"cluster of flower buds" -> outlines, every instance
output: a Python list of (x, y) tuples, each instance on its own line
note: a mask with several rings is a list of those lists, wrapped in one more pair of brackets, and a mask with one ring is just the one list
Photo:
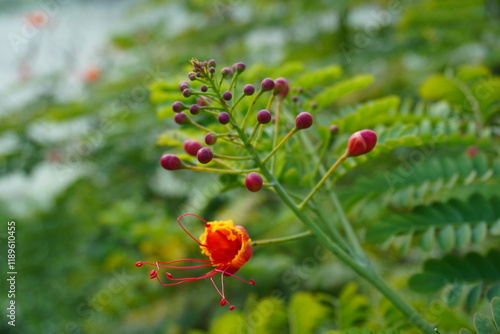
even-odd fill
[[(216, 173), (227, 173), (241, 175), (243, 183), (249, 191), (256, 192), (269, 184), (264, 182), (261, 167), (270, 161), (273, 166), (277, 151), (298, 131), (310, 128), (314, 124), (313, 115), (307, 112), (301, 112), (295, 115), (295, 124), (289, 127), (289, 133), (280, 133), (286, 127), (285, 120), (291, 116), (283, 117), (280, 101), (287, 97), (290, 90), (288, 81), (284, 78), (271, 79), (264, 78), (257, 87), (250, 83), (239, 85), (240, 75), (246, 71), (246, 65), (242, 62), (217, 70), (216, 60), (202, 61), (191, 59), (192, 69), (187, 76), (188, 80), (180, 82), (178, 88), (185, 100), (173, 102), (174, 121), (181, 126), (189, 126), (197, 128), (201, 134), (198, 138), (187, 139), (183, 145), (186, 155), (182, 156), (167, 154), (161, 157), (160, 162), (161, 166), (168, 170), (186, 169)], [(352, 134), (347, 146), (346, 156), (357, 156), (371, 151), (376, 143), (376, 134), (368, 129)], [(258, 143), (265, 135), (272, 144), (272, 150), (260, 153)], [(331, 132), (333, 134), (339, 131), (338, 127), (332, 125)], [(260, 102), (263, 98), (267, 103)]]

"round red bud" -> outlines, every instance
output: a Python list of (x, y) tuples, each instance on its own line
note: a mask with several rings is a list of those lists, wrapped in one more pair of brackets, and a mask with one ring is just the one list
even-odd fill
[(220, 123), (224, 125), (229, 123), (230, 119), (230, 117), (229, 113), (225, 112), (221, 112), (218, 116), (217, 118), (219, 122)]
[(248, 84), (246, 85), (245, 85), (243, 89), (243, 93), (248, 96), (249, 96), (253, 95), (255, 91), (255, 87), (253, 85), (249, 84)]
[(172, 104), (172, 110), (177, 113), (182, 111), (186, 109), (186, 106), (181, 102), (179, 101), (177, 101)]
[(175, 114), (174, 119), (175, 122), (180, 125), (187, 124), (189, 123), (189, 119), (187, 115), (183, 112), (180, 112)]
[(275, 83), (272, 79), (268, 78), (265, 78), (261, 83), (261, 87), (263, 91), (269, 91), (273, 89), (275, 85)]
[(232, 98), (232, 93), (228, 91), (226, 91), (222, 94), (222, 98), (227, 101), (231, 100)]
[(257, 115), (257, 119), (260, 124), (267, 124), (272, 120), (272, 116), (270, 112), (270, 111), (263, 109), (265, 110), (260, 110)]
[(217, 139), (217, 135), (214, 133), (210, 132), (205, 135), (205, 143), (208, 145), (214, 145), (216, 143)]
[(255, 172), (251, 172), (246, 176), (245, 181), (245, 185), (248, 190), (252, 192), (256, 192), (260, 190), (262, 188), (263, 184), (263, 180), (262, 178), (259, 174)]
[(189, 139), (185, 141), (183, 145), (185, 151), (189, 154), (193, 156), (196, 156), (198, 151), (202, 148), (202, 146), (198, 141), (191, 139)]
[(274, 81), (275, 85), (273, 90), (273, 94), (279, 96), (277, 97), (282, 99), (287, 96), (287, 95), (289, 91), (289, 85), (286, 79), (282, 78), (279, 78)]
[(180, 85), (178, 86), (180, 91), (182, 92), (184, 90), (190, 87), (189, 83), (186, 81), (182, 81), (178, 84)]
[(181, 160), (175, 155), (169, 154), (165, 154), (167, 155), (163, 155), (160, 159), (160, 164), (164, 169), (169, 170), (176, 170), (181, 169), (183, 168), (183, 164)]
[(377, 142), (377, 135), (371, 130), (365, 130), (367, 129), (353, 133), (350, 137), (347, 144), (347, 150), (348, 154), (352, 157), (362, 155), (370, 152), (375, 146)]
[(313, 123), (313, 118), (311, 114), (306, 112), (302, 112), (298, 114), (296, 118), (295, 125), (297, 129), (305, 129), (310, 128)]
[(199, 162), (203, 164), (207, 164), (208, 163), (213, 159), (214, 155), (213, 151), (209, 148), (208, 147), (204, 147), (199, 150), (198, 149), (197, 155), (196, 155)]

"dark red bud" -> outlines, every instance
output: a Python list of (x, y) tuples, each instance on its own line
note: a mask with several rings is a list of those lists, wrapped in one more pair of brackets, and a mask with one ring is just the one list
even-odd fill
[(166, 154), (161, 157), (160, 162), (161, 166), (165, 169), (170, 170), (175, 170), (182, 169), (184, 166), (181, 160), (175, 155), (170, 154)]
[(189, 119), (187, 115), (183, 112), (180, 112), (175, 114), (174, 119), (175, 122), (180, 125), (187, 124), (189, 123)]
[(216, 143), (217, 139), (217, 135), (215, 133), (209, 132), (211, 133), (206, 134), (205, 139), (205, 143), (208, 145), (214, 145)]
[(335, 134), (338, 133), (339, 129), (340, 128), (336, 125), (331, 125), (329, 128), (331, 134)]
[(230, 119), (230, 117), (229, 113), (225, 112), (221, 112), (217, 117), (219, 122), (224, 125), (229, 123)]
[(228, 91), (226, 91), (222, 94), (222, 98), (227, 101), (231, 100), (232, 98), (232, 93)]
[(198, 151), (202, 148), (202, 146), (198, 141), (191, 139), (189, 139), (185, 141), (183, 145), (185, 151), (189, 154), (193, 156), (196, 156)]
[(182, 111), (186, 109), (186, 106), (181, 102), (179, 101), (177, 101), (172, 104), (172, 110), (177, 113)]
[(306, 129), (310, 127), (313, 123), (313, 119), (312, 115), (306, 112), (302, 112), (297, 115), (295, 123), (297, 129)]
[(261, 86), (262, 90), (267, 91), (269, 91), (273, 89), (275, 85), (275, 83), (272, 79), (268, 78), (266, 78), (261, 82)]
[(207, 147), (204, 147), (197, 151), (197, 158), (200, 163), (205, 164), (209, 163), (212, 159), (213, 159), (214, 155), (211, 149)]
[(248, 190), (252, 192), (256, 192), (260, 190), (262, 188), (263, 184), (263, 180), (262, 178), (259, 174), (255, 172), (251, 172), (246, 176), (245, 181), (245, 185)]
[(260, 124), (266, 124), (270, 122), (272, 118), (272, 117), (271, 113), (267, 110), (260, 110), (257, 115), (257, 119)]
[(349, 139), (347, 145), (347, 151), (349, 155), (353, 157), (365, 154), (370, 152), (375, 146), (377, 142), (377, 135), (371, 130), (362, 130), (352, 134)]
[(236, 63), (232, 66), (233, 71), (239, 74), (240, 73), (241, 73), (246, 69), (246, 65), (244, 63), (240, 62)]
[(192, 115), (195, 115), (199, 113), (199, 106), (200, 105), (194, 104), (190, 106), (189, 110)]
[(286, 97), (289, 91), (289, 85), (286, 79), (282, 78), (279, 78), (274, 81), (275, 85), (273, 90), (273, 94), (279, 96), (277, 97), (282, 99), (282, 98)]
[(246, 85), (245, 85), (243, 89), (243, 93), (248, 96), (249, 96), (253, 95), (255, 91), (255, 87), (253, 85), (249, 84), (248, 84)]
[(181, 81), (179, 85), (179, 89), (181, 92), (186, 89), (190, 87), (189, 83), (186, 81)]

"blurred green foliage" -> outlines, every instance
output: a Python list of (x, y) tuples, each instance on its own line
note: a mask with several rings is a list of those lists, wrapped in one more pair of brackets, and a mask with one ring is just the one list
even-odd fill
[[(256, 279), (256, 287), (248, 287), (235, 280), (225, 283), (236, 311), (218, 308), (218, 297), (206, 281), (166, 289), (149, 280), (147, 273), (133, 265), (138, 260), (152, 261), (200, 257), (198, 246), (176, 225), (175, 218), (186, 211), (199, 214), (208, 220), (229, 218), (247, 227), (253, 239), (283, 236), (304, 230), (270, 192), (249, 195), (230, 178), (184, 172), (169, 173), (159, 169), (158, 159), (165, 150), (172, 149), (178, 127), (172, 122), (169, 102), (179, 98), (177, 86), (190, 58), (209, 59), (228, 65), (240, 60), (252, 65), (245, 74), (249, 82), (281, 76), (290, 78), (291, 85), (314, 93), (302, 104), (305, 108), (314, 100), (326, 113), (317, 113), (320, 139), (328, 125), (336, 123), (342, 130), (331, 151), (331, 161), (342, 152), (348, 133), (367, 127), (377, 128), (381, 140), (367, 164), (362, 157), (335, 174), (341, 200), (361, 236), (368, 231), (366, 247), (388, 281), (395, 285), (444, 333), (473, 327), (472, 312), (488, 309), (491, 296), (458, 280), (440, 292), (446, 281), (464, 276), (444, 271), (432, 287), (417, 279), (429, 273), (430, 262), (443, 267), (457, 255), (442, 256), (451, 249), (461, 254), (476, 254), (484, 260), (489, 249), (498, 245), (498, 200), (499, 170), (500, 103), (500, 6), (498, 1), (483, 0), (357, 1), (250, 1), (228, 0), (205, 1), (151, 0), (131, 5), (129, 16), (160, 12), (170, 15), (181, 15), (186, 22), (177, 30), (160, 20), (111, 35), (98, 80), (83, 84), (82, 96), (69, 99), (61, 97), (57, 90), (61, 77), (53, 75), (32, 79), (48, 88), (32, 94), (22, 105), (3, 111), (0, 120), (0, 138), (15, 143), (2, 151), (0, 169), (3, 180), (25, 177), (24, 189), (9, 189), (13, 194), (37, 191), (38, 200), (30, 202), (25, 197), (0, 200), (0, 220), (17, 222), (17, 324), (13, 329), (2, 320), (0, 330), (7, 333), (238, 333), (410, 333), (412, 329), (398, 311), (318, 246), (313, 238), (256, 248), (254, 256), (238, 274)], [(446, 137), (424, 162), (410, 165), (412, 173), (401, 182), (402, 165), (411, 158), (412, 148), (421, 148), (438, 134)], [(35, 175), (44, 169), (50, 171), (46, 184), (59, 184), (58, 192), (46, 194), (42, 185), (30, 190)], [(468, 298), (461, 303), (440, 299), (458, 286), (467, 288)], [(300, 165), (281, 177), (299, 186)], [(485, 218), (477, 211), (482, 204), (495, 209)], [(434, 293), (431, 297), (410, 291), (407, 282), (411, 275), (410, 287)], [(435, 217), (422, 226), (415, 221), (419, 215)], [(480, 233), (485, 234), (474, 243), (458, 241)], [(473, 160), (466, 154), (472, 146), (481, 152)], [(122, 65), (117, 59), (124, 54), (134, 61)], [(498, 285), (498, 274), (486, 283)], [(21, 90), (30, 83), (20, 84), (13, 88)], [(2, 255), (0, 268), (7, 268)]]

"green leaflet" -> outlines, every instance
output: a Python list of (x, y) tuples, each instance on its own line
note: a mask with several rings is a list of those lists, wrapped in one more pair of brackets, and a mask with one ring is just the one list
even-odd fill
[(327, 87), (318, 94), (311, 100), (316, 101), (318, 107), (323, 108), (331, 105), (337, 100), (342, 97), (350, 93), (362, 90), (373, 83), (375, 79), (370, 75), (359, 75), (352, 78), (344, 80), (340, 82), (333, 85)]
[(380, 222), (371, 225), (368, 229), (367, 240), (374, 243), (380, 243), (395, 235), (408, 235), (413, 233), (421, 239), (420, 244), (422, 249), (430, 251), (435, 240), (430, 234), (436, 232), (437, 243), (442, 250), (448, 251), (457, 247), (465, 247), (471, 243), (476, 244), (481, 242), (487, 238), (490, 230), (497, 231), (491, 228), (500, 218), (500, 197), (494, 196), (487, 198), (479, 194), (474, 194), (465, 201), (453, 199), (446, 202), (436, 202), (429, 205), (422, 205), (415, 207), (409, 214), (397, 214), (389, 215)]
[[(496, 249), (492, 249), (485, 255), (481, 255), (475, 252), (471, 252), (462, 257), (455, 255), (447, 255), (440, 259), (431, 259), (426, 261), (422, 272), (411, 276), (409, 282), (409, 287), (413, 290), (420, 293), (433, 293), (436, 298), (440, 296), (447, 296), (444, 299), (451, 308), (458, 305), (463, 298), (464, 307), (468, 309), (474, 308), (482, 298), (495, 299), (500, 293), (497, 287), (500, 282), (500, 251)], [(449, 287), (444, 294), (437, 293), (447, 286)]]

